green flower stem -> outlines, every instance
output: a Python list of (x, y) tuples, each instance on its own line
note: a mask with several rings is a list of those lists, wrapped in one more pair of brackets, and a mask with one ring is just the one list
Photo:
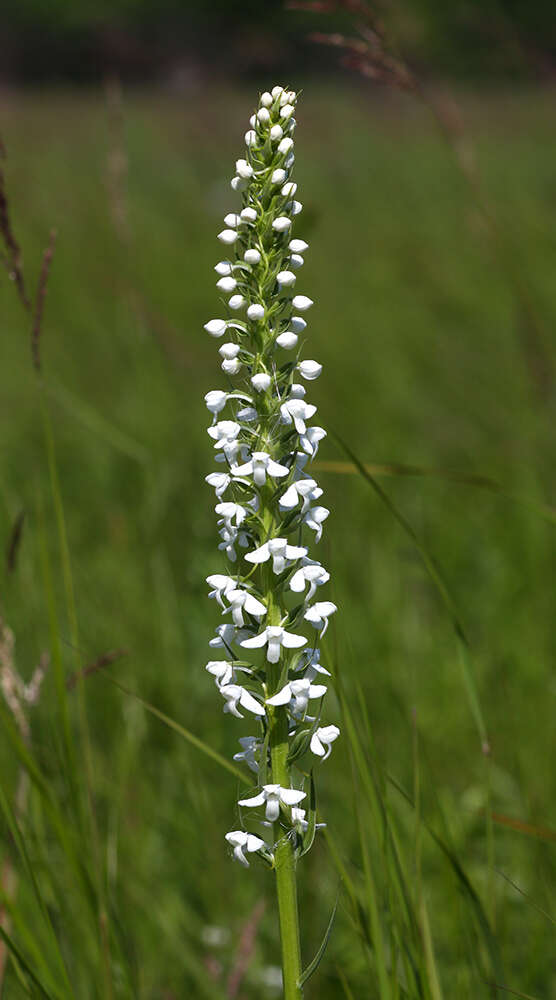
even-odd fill
[[(291, 839), (285, 836), (279, 818), (274, 824), (276, 888), (278, 904), (282, 960), (284, 1000), (300, 1000), (303, 994), (299, 982), (301, 975), (301, 952), (297, 896), (296, 861)], [(288, 719), (286, 707), (268, 707), (269, 731), (272, 782), (288, 789), (291, 783), (288, 761), (289, 744), (288, 737)], [(266, 576), (266, 590), (267, 620), (269, 625), (280, 625), (282, 614), (275, 587), (272, 581), (272, 572), (269, 566)], [(272, 693), (278, 691), (283, 664), (269, 665), (269, 687)], [(272, 522), (272, 514), (268, 506), (263, 514), (263, 520), (268, 528)]]
[[(302, 996), (302, 990), (299, 984), (301, 973), (301, 963), (296, 874), (296, 861), (291, 840), (285, 836), (278, 819), (274, 825), (276, 886), (278, 903), (281, 942), (284, 995), (285, 1000), (299, 1000)], [(290, 777), (287, 763), (288, 747), (288, 726), (286, 709), (281, 707), (274, 709), (270, 722), (270, 746), (272, 769), (272, 781), (284, 787), (290, 787)]]

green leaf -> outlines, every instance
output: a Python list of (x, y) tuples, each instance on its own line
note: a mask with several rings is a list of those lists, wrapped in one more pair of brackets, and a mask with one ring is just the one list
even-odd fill
[(316, 793), (313, 773), (311, 770), (310, 782), (311, 780), (308, 822), (308, 826), (303, 837), (303, 845), (299, 856), (302, 857), (311, 849), (314, 840), (316, 829)]
[(292, 763), (298, 758), (304, 754), (309, 744), (313, 729), (304, 729), (297, 732), (293, 740), (292, 741), (288, 755), (288, 764)]
[(339, 892), (322, 942), (315, 956), (311, 962), (302, 973), (299, 982), (299, 986), (302, 987), (314, 973), (318, 967), (325, 953), (332, 930), (339, 901)]

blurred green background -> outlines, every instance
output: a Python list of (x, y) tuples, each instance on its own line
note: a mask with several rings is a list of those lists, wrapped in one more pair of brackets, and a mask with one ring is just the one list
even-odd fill
[[(5, 7), (3, 31), (14, 42), (13, 80), (0, 93), (5, 185), (28, 288), (34, 290), (50, 228), (58, 230), (41, 338), (42, 380), (32, 372), (29, 319), (5, 275), (1, 280), (0, 525), (6, 550), (20, 512), (26, 516), (15, 570), (3, 566), (0, 613), (16, 636), (17, 665), (25, 679), (58, 634), (67, 675), (113, 649), (128, 653), (86, 680), (94, 797), (110, 911), (119, 943), (114, 975), (116, 996), (149, 998), (224, 997), (244, 924), (261, 899), (267, 902), (239, 997), (277, 997), (272, 968), (278, 955), (270, 875), (255, 866), (247, 873), (230, 862), (222, 837), (233, 825), (239, 783), (111, 683), (106, 672), (229, 758), (247, 727), (224, 715), (203, 667), (217, 617), (204, 580), (224, 567), (216, 548), (212, 493), (202, 480), (211, 467), (203, 394), (222, 383), (214, 345), (201, 326), (219, 311), (214, 282), (222, 216), (237, 204), (228, 182), (258, 90), (279, 81), (305, 90), (298, 111), (296, 178), (305, 208), (295, 232), (310, 242), (301, 289), (314, 299), (306, 355), (324, 362), (324, 375), (310, 390), (330, 437), (320, 449), (317, 475), (332, 513), (321, 546), (339, 612), (327, 647), (353, 706), (363, 695), (374, 736), (373, 761), (412, 795), (419, 760), (422, 817), (448, 843), (481, 899), (498, 943), (505, 986), (543, 1000), (556, 997), (554, 930), (556, 754), (554, 588), (556, 545), (555, 373), (556, 153), (553, 95), (522, 57), (514, 80), (509, 58), (488, 88), (465, 33), (461, 61), (468, 83), (454, 82), (458, 111), (440, 88), (430, 90), (446, 133), (423, 102), (340, 75), (327, 49), (300, 73), (284, 57), (279, 80), (269, 78), (273, 58), (212, 72), (201, 54), (191, 75), (147, 69), (143, 87), (121, 85), (130, 65), (112, 63), (110, 78), (87, 70), (88, 87), (76, 89), (72, 54), (49, 74), (25, 70), (26, 41), (47, 16), (31, 3)], [(454, 869), (431, 839), (423, 835), (422, 870), (439, 973), (446, 998), (505, 996), (487, 984), (470, 957), (478, 951)], [(82, 902), (63, 852), (31, 798), (28, 831), (30, 857), (44, 881), (45, 904), (73, 973), (76, 997), (106, 997), (83, 938)], [(320, 809), (347, 869), (358, 879), (362, 866), (345, 739), (318, 778)], [(343, 896), (326, 957), (306, 996), (341, 997), (343, 975), (356, 997), (377, 997)], [(300, 870), (305, 958), (316, 952), (336, 896), (338, 877), (322, 835)], [(471, 642), (468, 675), (452, 622), (409, 536), (346, 458), (335, 433), (374, 471), (439, 567)], [(71, 826), (67, 789), (58, 777), (60, 720), (51, 670), (32, 718), (32, 754)], [(421, 24), (429, 77), (446, 72), (446, 55), (457, 46), (457, 22), (433, 4), (409, 6), (397, 24)], [(41, 414), (49, 411), (69, 547), (79, 633), (72, 628)], [(237, 20), (252, 37), (271, 38), (279, 19), (281, 47), (298, 15), (243, 6)], [(30, 879), (22, 879), (13, 923), (25, 950), (30, 932), (42, 941)], [(71, 42), (72, 31), (91, 33), (99, 11), (59, 4), (51, 20)], [(129, 4), (102, 15), (122, 31), (149, 30), (155, 7)], [(392, 786), (389, 793), (412, 875), (413, 814)], [(549, 50), (540, 4), (502, 8), (535, 36)], [(9, 739), (0, 741), (2, 792), (13, 798), (19, 766)], [(3, 997), (28, 996), (13, 962), (5, 972)], [(210, 49), (205, 5), (191, 6), (191, 23)], [(213, 4), (217, 37), (230, 17)], [(339, 703), (331, 693), (328, 720), (339, 721)], [(77, 727), (77, 694), (68, 696), (72, 725)], [(14, 852), (4, 827), (4, 865)], [(44, 548), (49, 556), (52, 588), (44, 578)], [(49, 594), (60, 620), (49, 624)]]

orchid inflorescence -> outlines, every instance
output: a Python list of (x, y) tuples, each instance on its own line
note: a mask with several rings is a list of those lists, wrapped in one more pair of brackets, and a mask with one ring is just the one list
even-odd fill
[(260, 809), (262, 825), (274, 827), (272, 844), (246, 830), (235, 830), (225, 835), (237, 860), (248, 866), (247, 853), (256, 853), (273, 866), (278, 845), (287, 840), (296, 858), (311, 846), (316, 826), (312, 777), (308, 804), (307, 774), (291, 765), (306, 753), (325, 761), (340, 730), (336, 726), (319, 724), (329, 671), (321, 664), (318, 643), (337, 607), (330, 601), (313, 600), (330, 576), (318, 560), (309, 557), (308, 538), (319, 542), (329, 510), (318, 502), (323, 492), (305, 468), (315, 456), (326, 431), (310, 423), (317, 409), (307, 401), (305, 383), (319, 377), (323, 367), (315, 361), (299, 359), (299, 338), (307, 326), (304, 316), (313, 301), (294, 289), (308, 243), (292, 236), (292, 220), (302, 211), (292, 180), (296, 93), (277, 87), (262, 95), (245, 137), (246, 157), (238, 160), (231, 187), (243, 197), (241, 211), (227, 215), (218, 238), (229, 250), (230, 258), (216, 264), (218, 290), (227, 295), (227, 319), (211, 319), (204, 327), (210, 335), (223, 341), (218, 351), (230, 388), (208, 392), (204, 399), (213, 419), (208, 431), (220, 469), (205, 477), (215, 491), (220, 547), (234, 570), (209, 576), (210, 593), (229, 620), (218, 627), (210, 646), (223, 651), (223, 658), (206, 663), (223, 700), (223, 710), (241, 719), (246, 712), (258, 726), (257, 736), (243, 736), (235, 760), (245, 762), (258, 779), (254, 793), (237, 804), (246, 809)]

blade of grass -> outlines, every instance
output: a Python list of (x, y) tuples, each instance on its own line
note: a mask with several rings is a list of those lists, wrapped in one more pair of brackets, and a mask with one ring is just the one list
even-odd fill
[[(434, 468), (396, 463), (377, 464), (364, 462), (363, 467), (372, 476), (434, 478), (463, 485), (475, 487), (499, 495), (512, 502), (530, 509), (552, 523), (556, 523), (556, 510), (548, 504), (540, 503), (529, 498), (515, 495), (491, 477), (479, 474), (468, 474)], [(318, 460), (313, 463), (314, 470), (342, 475), (349, 474), (357, 474), (359, 470), (357, 465), (352, 461), (348, 462), (333, 460)]]
[(339, 900), (339, 893), (332, 911), (330, 919), (320, 946), (316, 954), (313, 959), (303, 971), (299, 981), (301, 986), (305, 984), (317, 969), (325, 953), (333, 927)]
[(112, 424), (102, 415), (87, 403), (72, 394), (69, 390), (50, 378), (45, 384), (46, 392), (74, 418), (83, 425), (86, 429), (118, 451), (142, 465), (148, 464), (150, 457), (148, 451), (143, 445), (136, 441), (129, 435)]
[[(49, 912), (44, 900), (36, 877), (28, 855), (24, 839), (21, 834), (17, 820), (4, 793), (2, 786), (0, 784), (0, 808), (3, 814), (13, 842), (17, 849), (27, 875), (50, 939), (51, 944), (58, 968), (58, 973), (65, 987), (64, 991), (59, 991), (55, 987), (55, 993), (62, 998), (74, 997), (66, 967), (52, 923)], [(45, 970), (48, 975), (48, 966), (44, 966), (43, 977)]]
[(202, 740), (162, 711), (126, 687), (114, 678), (106, 674), (101, 674), (105, 679), (118, 688), (127, 696), (132, 698), (140, 704), (151, 714), (180, 735), (193, 746), (241, 781), (247, 786), (252, 787), (252, 779)]
[[(106, 1000), (113, 1000), (114, 992), (110, 954), (110, 938), (108, 912), (102, 867), (100, 843), (93, 794), (93, 772), (92, 751), (86, 707), (84, 678), (79, 673), (77, 687), (77, 702), (82, 754), (84, 763), (88, 820), (98, 905), (97, 926), (105, 989)], [(65, 515), (56, 460), (54, 437), (48, 408), (45, 400), (41, 382), (39, 381), (41, 414), (49, 478), (57, 529), (71, 641), (74, 652), (75, 670), (80, 670), (76, 652), (79, 647), (79, 636), (72, 571)]]
[(31, 967), (23, 954), (11, 937), (0, 924), (0, 936), (6, 944), (9, 950), (16, 958), (18, 963), (28, 976), (37, 989), (40, 991), (40, 995), (48, 1000), (57, 1000), (57, 996), (48, 990)]

